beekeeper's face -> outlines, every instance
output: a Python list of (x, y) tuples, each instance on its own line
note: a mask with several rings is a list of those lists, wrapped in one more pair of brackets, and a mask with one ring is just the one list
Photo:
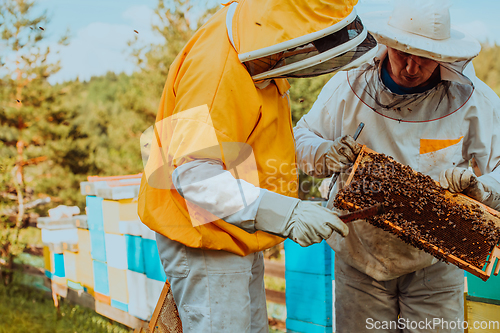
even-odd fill
[(439, 79), (439, 74), (438, 63), (434, 60), (409, 54), (392, 48), (388, 47), (388, 59), (389, 57), (388, 70), (392, 79), (400, 86), (407, 88), (420, 87), (425, 86), (435, 79)]

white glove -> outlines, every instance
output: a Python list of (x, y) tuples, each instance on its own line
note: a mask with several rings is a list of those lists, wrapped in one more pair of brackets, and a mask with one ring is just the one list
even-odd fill
[(349, 231), (347, 225), (341, 221), (339, 217), (333, 212), (321, 206), (310, 203), (302, 202), (298, 199), (287, 197), (271, 192), (266, 192), (262, 198), (259, 207), (256, 218), (255, 229), (265, 231), (282, 237), (286, 237), (291, 239), (300, 245), (305, 247), (320, 242), (324, 239), (328, 239), (334, 230), (345, 237)]
[(483, 202), (487, 194), (482, 183), (478, 182), (478, 178), (469, 169), (463, 168), (453, 167), (455, 168), (450, 168), (441, 172), (439, 179), (441, 187), (448, 190), (453, 193), (458, 193), (462, 192), (472, 198), (478, 201)]
[(493, 208), (498, 210), (500, 207), (500, 185), (493, 177), (486, 175), (478, 177), (472, 172), (469, 169), (454, 167), (441, 172), (439, 179), (441, 187), (447, 189), (451, 192), (462, 192), (466, 195)]
[(361, 150), (361, 146), (349, 135), (345, 135), (345, 136), (338, 138), (334, 141), (324, 142), (318, 149), (315, 155), (316, 167), (315, 165), (316, 172), (320, 174), (325, 173), (322, 169), (324, 164), (329, 171), (329, 174), (346, 170), (356, 159)]

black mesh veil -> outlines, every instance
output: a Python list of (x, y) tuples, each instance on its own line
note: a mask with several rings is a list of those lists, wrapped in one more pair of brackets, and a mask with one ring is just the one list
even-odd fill
[(287, 74), (286, 77), (294, 77), (299, 78), (310, 77), (329, 73), (343, 69), (346, 66), (363, 56), (377, 45), (375, 40), (369, 33), (364, 41), (359, 45), (352, 49), (338, 56), (326, 61), (320, 63), (312, 67)]
[[(243, 62), (251, 76), (258, 80), (260, 76), (269, 73), (265, 78), (306, 77), (315, 76), (333, 72), (341, 69), (345, 67), (359, 59), (369, 51), (374, 49), (377, 44), (375, 39), (367, 32), (358, 16), (353, 21), (340, 30), (320, 38), (278, 53), (246, 61)], [(280, 72), (275, 70), (291, 68), (293, 69)]]
[(348, 73), (348, 82), (355, 95), (366, 105), (376, 112), (385, 117), (403, 122), (426, 122), (443, 118), (459, 110), (470, 98), (474, 90), (473, 82), (462, 73), (470, 61), (451, 63), (439, 62), (441, 77), (441, 82), (434, 87), (422, 93), (408, 94), (401, 95), (392, 93), (382, 82), (379, 69), (382, 64), (380, 58), (375, 58), (374, 61)]

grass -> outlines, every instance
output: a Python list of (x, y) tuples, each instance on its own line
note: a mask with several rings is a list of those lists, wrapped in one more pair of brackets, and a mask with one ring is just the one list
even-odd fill
[(0, 282), (0, 333), (23, 333), (27, 332), (48, 333), (82, 333), (86, 332), (93, 333), (124, 333), (133, 331), (123, 325), (111, 323), (109, 319), (101, 316), (89, 309), (78, 306), (69, 305), (62, 301), (60, 307), (60, 315), (58, 315), (51, 298), (48, 298), (42, 291), (19, 284), (19, 275), (10, 285), (6, 286)]
[[(0, 333), (23, 333), (27, 332), (48, 333), (130, 333), (132, 330), (122, 325), (115, 323), (89, 309), (83, 307), (66, 304), (63, 299), (60, 306), (60, 314), (59, 317), (51, 299), (46, 296), (42, 291), (19, 284), (21, 275), (17, 273), (13, 283), (6, 287), (0, 281)], [(284, 331), (270, 327), (269, 333), (283, 333)]]

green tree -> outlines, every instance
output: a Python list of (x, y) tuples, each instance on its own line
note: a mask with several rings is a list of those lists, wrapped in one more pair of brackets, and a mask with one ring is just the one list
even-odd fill
[[(200, 27), (219, 9), (210, 5), (214, 1), (172, 0), (159, 0), (155, 10), (156, 23), (152, 24), (153, 31), (163, 38), (161, 43), (139, 46), (139, 35), (128, 44), (133, 48), (132, 57), (137, 65), (138, 71), (133, 74), (132, 81), (134, 92), (131, 96), (140, 98), (124, 100), (129, 108), (141, 113), (148, 118), (150, 125), (154, 122), (159, 102), (168, 73), (171, 64), (194, 33)], [(195, 3), (197, 10), (193, 7)]]
[(109, 71), (105, 76), (93, 77), (87, 82), (82, 83), (78, 82), (67, 83), (65, 87), (71, 87), (71, 92), (65, 95), (63, 102), (67, 107), (75, 110), (75, 116), (71, 123), (75, 129), (71, 143), (75, 146), (71, 153), (75, 155), (74, 162), (71, 168), (71, 172), (81, 177), (85, 175), (96, 175), (103, 176), (136, 173), (140, 172), (142, 168), (139, 140), (143, 130), (150, 125), (146, 117), (134, 108), (135, 100), (140, 99), (134, 90), (131, 77), (123, 73), (118, 75)]
[[(24, 226), (28, 204), (34, 197), (35, 187), (40, 176), (40, 168), (31, 168), (35, 165), (41, 165), (50, 158), (49, 149), (56, 141), (67, 133), (69, 125), (66, 114), (58, 107), (59, 93), (52, 88), (47, 79), (59, 70), (59, 64), (48, 61), (51, 49), (43, 44), (46, 26), (48, 22), (46, 13), (37, 16), (34, 1), (24, 0), (4, 0), (0, 5), (0, 42), (4, 50), (0, 57), (2, 65), (0, 69), (0, 155), (5, 163), (6, 159), (14, 159), (16, 163), (9, 168), (10, 177), (4, 177), (1, 190), (4, 201), (8, 198), (15, 207), (15, 218), (4, 219), (0, 241), (2, 261), (4, 267), (3, 272), (7, 272), (4, 281), (8, 284), (10, 276), (9, 271), (12, 266), (14, 256), (18, 253), (21, 246), (19, 242), (19, 229)], [(65, 43), (65, 36), (60, 42)]]
[(328, 74), (316, 77), (295, 79), (289, 79), (291, 87), (290, 90), (291, 108), (293, 125), (295, 126), (302, 116), (308, 113), (312, 107), (323, 87), (334, 74)]
[(500, 53), (500, 46), (495, 44), (493, 45), (483, 44), (482, 49), (480, 53), (473, 61), (477, 77), (486, 83), (489, 87), (493, 89), (497, 95), (500, 95), (500, 57), (498, 56)]

